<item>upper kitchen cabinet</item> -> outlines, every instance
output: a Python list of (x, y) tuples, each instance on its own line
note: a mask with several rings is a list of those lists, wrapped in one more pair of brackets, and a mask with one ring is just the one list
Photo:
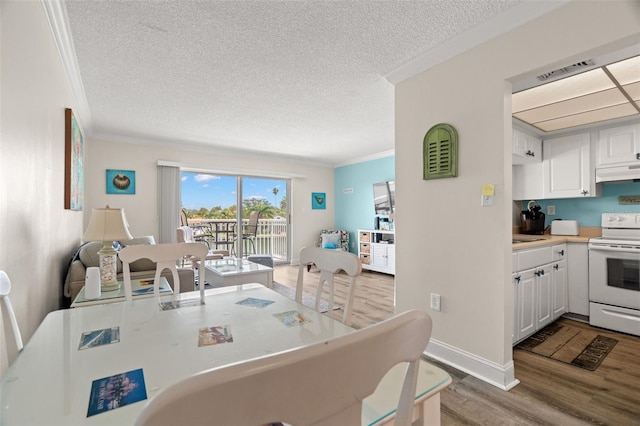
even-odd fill
[(599, 196), (595, 182), (595, 170), (592, 164), (591, 139), (590, 132), (543, 140), (543, 163), (522, 164), (513, 166), (513, 200), (594, 197)]
[(600, 130), (597, 151), (596, 167), (599, 168), (603, 167), (635, 165), (640, 166), (640, 124), (633, 124), (624, 126)]
[(544, 184), (544, 198), (565, 198), (596, 197), (595, 171), (591, 164), (590, 133), (583, 133), (573, 135), (544, 140), (543, 174)]
[(544, 188), (543, 169), (542, 162), (530, 164), (514, 165), (512, 168), (512, 192), (513, 200), (529, 200), (544, 199)]
[(527, 133), (515, 127), (513, 129), (513, 153), (512, 160), (513, 164), (523, 164), (537, 162), (542, 162), (542, 139), (536, 136)]

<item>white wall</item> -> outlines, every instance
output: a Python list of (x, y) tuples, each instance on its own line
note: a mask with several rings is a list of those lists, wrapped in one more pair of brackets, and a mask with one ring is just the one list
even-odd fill
[[(65, 107), (74, 108), (74, 98), (40, 2), (14, 2), (2, 1), (0, 5), (1, 21), (1, 58), (0, 103), (1, 107), (0, 152), (0, 269), (6, 271), (12, 281), (11, 298), (25, 344), (48, 312), (59, 308), (62, 294), (62, 283), (70, 256), (79, 243), (82, 231), (82, 212), (64, 211), (64, 161)], [(9, 326), (5, 319), (0, 324), (0, 371), (4, 371), (15, 355), (4, 331)]]
[[(318, 238), (321, 229), (332, 228), (334, 224), (334, 212), (332, 208), (324, 210), (311, 210), (311, 192), (326, 192), (329, 207), (334, 205), (334, 183), (333, 168), (316, 166), (268, 156), (251, 156), (222, 154), (212, 150), (196, 150), (166, 146), (153, 146), (141, 140), (137, 143), (121, 143), (109, 141), (90, 140), (87, 149), (86, 198), (85, 224), (89, 220), (91, 208), (107, 206), (124, 208), (130, 227), (130, 231), (134, 236), (153, 235), (159, 241), (159, 221), (157, 205), (157, 164), (159, 160), (176, 162), (192, 166), (197, 165), (203, 168), (231, 170), (232, 169), (304, 175), (304, 179), (297, 177), (292, 179), (292, 192), (290, 196), (292, 224), (292, 261), (297, 260), (297, 253), (302, 246), (312, 245)], [(106, 169), (136, 170), (136, 195), (107, 195), (105, 179)]]
[[(434, 320), (433, 335), (428, 351), (503, 388), (514, 385), (511, 348), (512, 300), (510, 273), (512, 219), (511, 180), (511, 81), (639, 42), (640, 2), (619, 1), (614, 2), (572, 2), (542, 17), (397, 85), (396, 90), (396, 105), (397, 273), (396, 278), (398, 311), (414, 308), (427, 310)], [(442, 122), (451, 124), (459, 133), (459, 173), (458, 178), (422, 181), (422, 140), (431, 126)], [(496, 184), (494, 207), (480, 207), (481, 186), (485, 183)], [(429, 310), (429, 295), (433, 292), (442, 295), (442, 311)]]

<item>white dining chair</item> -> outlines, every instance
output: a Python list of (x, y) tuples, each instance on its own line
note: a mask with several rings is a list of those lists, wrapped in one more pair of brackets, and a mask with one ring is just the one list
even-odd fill
[(11, 329), (14, 336), (17, 351), (20, 352), (23, 348), (23, 342), (15, 314), (9, 296), (11, 289), (11, 282), (6, 272), (0, 270), (0, 298), (2, 301), (3, 306), (11, 325)]
[(136, 421), (136, 425), (184, 425), (207, 424), (230, 425), (256, 425), (280, 422), (295, 425), (360, 425), (363, 399), (374, 393), (379, 382), (392, 367), (401, 362), (408, 363), (397, 405), (394, 425), (408, 425), (412, 422), (419, 363), (430, 337), (432, 325), (431, 319), (424, 311), (406, 312), (376, 324), (349, 334), (312, 345), (201, 372), (164, 389), (148, 401)]
[(351, 325), (351, 321), (353, 305), (356, 277), (362, 272), (362, 266), (359, 257), (351, 253), (339, 250), (330, 250), (317, 247), (303, 247), (299, 252), (299, 265), (296, 290), (296, 301), (301, 304), (306, 276), (310, 280), (315, 273), (309, 272), (307, 265), (313, 263), (320, 272), (316, 294), (316, 302), (315, 309), (320, 311), (320, 304), (323, 294), (324, 285), (326, 284), (328, 288), (328, 299), (329, 309), (332, 309), (334, 305), (334, 275), (340, 271), (344, 271), (349, 278), (342, 320), (346, 325)]
[(180, 293), (180, 282), (177, 269), (177, 265), (184, 256), (192, 257), (193, 262), (199, 262), (199, 268), (208, 254), (208, 247), (203, 243), (173, 243), (171, 244), (132, 245), (125, 247), (119, 251), (119, 257), (123, 264), (123, 276), (125, 295), (127, 300), (132, 300), (132, 291), (131, 282), (130, 263), (140, 259), (148, 259), (157, 264), (154, 280), (154, 295), (159, 295), (159, 290), (160, 276), (164, 270), (168, 270), (172, 273), (173, 281), (173, 289), (174, 293)]

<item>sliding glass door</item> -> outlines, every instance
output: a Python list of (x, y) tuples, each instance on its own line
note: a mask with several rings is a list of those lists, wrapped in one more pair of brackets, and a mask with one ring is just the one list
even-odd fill
[(288, 220), (289, 215), (288, 206), (289, 180), (283, 179), (202, 173), (181, 171), (181, 205), (186, 214), (188, 225), (193, 227), (200, 233), (199, 237), (208, 243), (211, 249), (226, 249), (234, 256), (245, 257), (251, 254), (268, 254), (273, 256), (275, 262), (289, 262), (288, 246), (289, 225)]

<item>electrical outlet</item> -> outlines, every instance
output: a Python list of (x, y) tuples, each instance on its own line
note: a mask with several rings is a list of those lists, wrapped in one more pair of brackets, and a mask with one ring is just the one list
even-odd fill
[(546, 211), (547, 209), (547, 215), (554, 215), (556, 214), (555, 207), (554, 205), (548, 205)]
[(442, 310), (441, 309), (441, 299), (440, 295), (435, 293), (431, 293), (431, 309), (438, 311)]

